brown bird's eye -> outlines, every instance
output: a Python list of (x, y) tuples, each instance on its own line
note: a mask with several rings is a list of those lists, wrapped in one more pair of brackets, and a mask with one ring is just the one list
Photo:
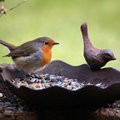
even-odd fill
[(48, 42), (45, 42), (45, 45), (48, 45)]

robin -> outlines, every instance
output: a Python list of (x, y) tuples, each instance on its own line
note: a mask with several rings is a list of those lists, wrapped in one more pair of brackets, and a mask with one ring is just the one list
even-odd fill
[(85, 21), (81, 26), (81, 30), (84, 42), (84, 56), (88, 64), (92, 70), (97, 70), (104, 66), (106, 63), (112, 60), (116, 60), (116, 59), (112, 51), (107, 49), (102, 50), (95, 47), (94, 47), (90, 41), (88, 34), (87, 28), (87, 24)]
[(4, 57), (11, 57), (17, 67), (22, 70), (28, 72), (35, 72), (39, 70), (45, 66), (50, 62), (52, 53), (51, 52), (52, 47), (55, 45), (60, 44), (56, 42), (50, 38), (46, 37), (41, 37), (39, 38), (38, 38), (34, 40), (27, 42), (19, 46), (16, 46), (9, 43), (5, 42), (1, 40), (0, 39), (0, 44), (4, 45), (5, 46), (9, 49), (10, 53)]

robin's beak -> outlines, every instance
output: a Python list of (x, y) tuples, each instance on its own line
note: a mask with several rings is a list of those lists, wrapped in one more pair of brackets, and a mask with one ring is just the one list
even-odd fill
[(54, 42), (53, 45), (58, 45), (60, 43)]

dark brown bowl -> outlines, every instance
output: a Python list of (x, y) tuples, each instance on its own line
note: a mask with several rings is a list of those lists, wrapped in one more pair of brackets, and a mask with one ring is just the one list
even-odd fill
[[(89, 83), (93, 84), (93, 85), (89, 85), (75, 91), (71, 91), (64, 88), (58, 87), (52, 87), (41, 90), (35, 90), (22, 86), (19, 88), (12, 83), (11, 80), (20, 77), (24, 77), (21, 71), (17, 70), (14, 66), (7, 67), (9, 66), (3, 67), (2, 68), (3, 72), (1, 74), (7, 85), (10, 90), (19, 97), (29, 104), (35, 105), (43, 107), (60, 107), (67, 106), (71, 107), (75, 106), (80, 107), (84, 106), (89, 107), (105, 105), (114, 101), (120, 99), (120, 71), (117, 70), (112, 68), (107, 68), (101, 69), (97, 71), (92, 71), (87, 64), (76, 66), (72, 66), (64, 62), (60, 61), (52, 61), (45, 69), (37, 73), (38, 74), (45, 73), (64, 76), (68, 78), (78, 79), (79, 82)], [(101, 88), (94, 85), (100, 83), (101, 83), (109, 87), (105, 88)]]

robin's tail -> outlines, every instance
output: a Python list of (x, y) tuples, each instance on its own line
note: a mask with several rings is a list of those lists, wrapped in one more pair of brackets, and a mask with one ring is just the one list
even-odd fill
[(17, 48), (16, 47), (16, 46), (13, 45), (9, 43), (5, 42), (1, 40), (0, 39), (0, 44), (4, 45), (6, 47), (11, 51), (12, 51)]

